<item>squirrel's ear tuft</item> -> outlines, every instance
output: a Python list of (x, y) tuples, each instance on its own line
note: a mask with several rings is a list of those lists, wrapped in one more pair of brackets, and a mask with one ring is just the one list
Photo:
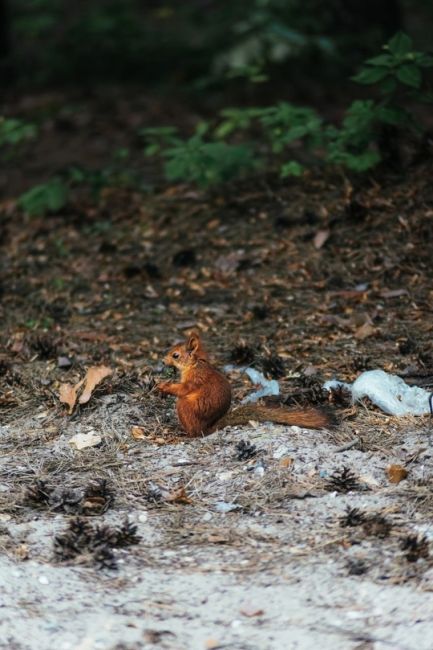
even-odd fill
[(189, 352), (195, 352), (200, 346), (200, 337), (198, 333), (196, 332), (192, 332), (188, 338), (186, 347)]

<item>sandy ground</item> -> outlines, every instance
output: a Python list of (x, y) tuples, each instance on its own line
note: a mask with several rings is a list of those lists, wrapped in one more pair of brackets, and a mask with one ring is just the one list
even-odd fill
[[(216, 433), (206, 439), (162, 445), (146, 440), (133, 441), (130, 434), (131, 413), (137, 407), (130, 395), (102, 396), (76, 421), (44, 415), (0, 428), (4, 451), (1, 459), (0, 570), (0, 647), (5, 649), (58, 650), (165, 648), (172, 650), (240, 649), (245, 650), (326, 649), (429, 650), (433, 647), (433, 564), (430, 557), (408, 562), (400, 541), (409, 535), (424, 535), (433, 540), (431, 482), (433, 464), (426, 425), (371, 415), (387, 431), (377, 445), (360, 444), (341, 451), (350, 434), (318, 432), (260, 424)], [(65, 564), (53, 561), (53, 536), (64, 530), (72, 515), (47, 508), (34, 509), (23, 503), (23, 491), (37, 476), (57, 487), (76, 485), (96, 477), (106, 477), (116, 494), (115, 501), (105, 514), (87, 518), (93, 523), (119, 524), (127, 513), (142, 538), (137, 545), (115, 551), (118, 570), (96, 569), (86, 556)], [(347, 507), (360, 509), (367, 517), (382, 515), (392, 526), (385, 536), (361, 526), (341, 526)], [(103, 445), (77, 452), (67, 443), (74, 433), (92, 428), (103, 435)], [(329, 478), (343, 467), (349, 467), (357, 477), (357, 486), (345, 494), (328, 488)], [(166, 495), (184, 486), (189, 502), (152, 501), (148, 491), (157, 485)], [(390, 463), (403, 463), (409, 471), (407, 479), (391, 485), (385, 472)], [(256, 445), (258, 455), (238, 461), (236, 444), (242, 439)], [(42, 437), (56, 421), (60, 435)]]

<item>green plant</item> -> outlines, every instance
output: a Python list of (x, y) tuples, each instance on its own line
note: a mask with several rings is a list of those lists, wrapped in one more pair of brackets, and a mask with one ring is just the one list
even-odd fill
[(295, 141), (301, 140), (305, 142), (307, 146), (313, 148), (319, 144), (321, 139), (322, 120), (313, 109), (309, 108), (295, 106), (286, 102), (283, 102), (275, 106), (267, 108), (262, 110), (259, 120), (270, 143), (274, 153), (281, 153), (290, 144)]
[(254, 121), (262, 115), (264, 109), (260, 108), (227, 108), (220, 112), (222, 119), (218, 126), (214, 129), (214, 134), (217, 139), (223, 139), (238, 131), (243, 131), (249, 129), (252, 125)]
[(205, 140), (205, 135), (208, 130), (208, 124), (201, 123), (193, 136), (185, 140), (176, 135), (176, 131), (169, 127), (164, 127), (160, 129), (143, 130), (142, 135), (150, 137), (150, 141), (144, 151), (149, 155), (154, 155), (160, 152), (165, 159), (165, 173), (168, 180), (175, 181), (179, 180), (195, 182), (198, 186), (203, 188), (226, 181), (231, 180), (243, 172), (257, 168), (260, 162), (249, 145), (243, 144), (238, 145), (210, 139)]
[[(382, 93), (389, 101), (393, 94), (402, 86), (409, 89), (420, 90), (424, 79), (423, 69), (433, 67), (433, 56), (413, 49), (412, 39), (406, 33), (398, 32), (383, 47), (384, 53), (369, 59), (364, 63), (358, 74), (352, 78), (358, 83), (367, 85), (378, 84)], [(418, 99), (426, 98), (421, 95), (417, 94)]]
[(384, 53), (367, 60), (363, 65), (359, 73), (352, 78), (355, 82), (366, 85), (378, 85), (381, 95), (381, 100), (354, 101), (346, 112), (340, 129), (329, 127), (326, 132), (327, 139), (326, 158), (329, 162), (340, 164), (354, 171), (363, 172), (377, 165), (384, 158), (381, 143), (383, 133), (392, 128), (395, 139), (397, 129), (420, 130), (414, 119), (405, 105), (408, 100), (431, 101), (432, 97), (423, 87), (425, 79), (423, 69), (433, 67), (433, 56), (414, 50), (411, 38), (406, 34), (399, 32), (391, 38), (389, 42), (383, 46)]
[(99, 198), (101, 191), (107, 187), (125, 187), (132, 188), (142, 191), (149, 191), (149, 186), (144, 183), (139, 172), (125, 165), (129, 155), (129, 149), (118, 149), (114, 154), (109, 165), (99, 169), (89, 169), (76, 165), (70, 167), (59, 177), (54, 177), (47, 182), (33, 187), (21, 196), (18, 201), (18, 205), (27, 213), (32, 216), (38, 216), (59, 210), (65, 206), (69, 200), (71, 190), (78, 187), (89, 189), (95, 199)]
[(376, 144), (382, 124), (394, 124), (396, 115), (391, 110), (377, 104), (372, 100), (358, 101), (352, 102), (343, 119), (341, 129), (330, 125), (326, 131), (326, 152), (325, 157), (328, 162), (344, 166), (354, 171), (361, 172), (366, 171), (380, 162), (381, 156)]
[[(347, 108), (340, 126), (325, 124), (322, 118), (311, 107), (301, 107), (285, 102), (262, 108), (228, 108), (221, 111), (219, 122), (211, 130), (208, 125), (201, 125), (194, 136), (188, 140), (181, 140), (173, 126), (147, 130), (143, 133), (148, 138), (147, 155), (161, 154), (166, 159), (165, 170), (168, 180), (190, 180), (204, 186), (223, 181), (253, 167), (259, 151), (266, 154), (269, 162), (279, 165), (281, 177), (302, 175), (305, 167), (292, 156), (301, 149), (303, 158), (320, 160), (358, 172), (365, 172), (386, 158), (391, 159), (398, 148), (398, 133), (404, 131), (419, 134), (421, 130), (409, 109), (409, 101), (428, 101), (432, 98), (426, 88), (424, 69), (433, 67), (433, 57), (413, 49), (412, 41), (406, 34), (398, 33), (383, 47), (384, 53), (366, 61), (361, 70), (353, 79), (361, 84), (378, 84), (381, 92), (380, 99), (356, 100)], [(246, 134), (250, 139), (250, 145), (238, 144), (240, 138), (245, 139)], [(225, 141), (236, 138), (236, 145)], [(252, 134), (256, 138), (251, 142)]]
[(25, 141), (36, 137), (37, 131), (36, 127), (34, 125), (26, 123), (18, 119), (7, 118), (0, 116), (0, 147), (9, 146), (15, 146)]
[(18, 204), (27, 214), (34, 216), (40, 216), (50, 212), (54, 212), (63, 208), (66, 204), (69, 197), (69, 193), (67, 185), (58, 177), (55, 177), (46, 183), (35, 186), (19, 197)]
[(166, 127), (152, 127), (144, 128), (139, 131), (139, 135), (146, 141), (144, 152), (146, 156), (153, 156), (161, 153), (163, 149), (169, 146), (177, 146), (181, 141), (178, 134), (178, 129), (175, 127), (168, 126)]

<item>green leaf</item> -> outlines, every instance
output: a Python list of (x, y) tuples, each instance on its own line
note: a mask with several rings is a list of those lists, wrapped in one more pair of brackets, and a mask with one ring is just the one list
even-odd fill
[(144, 150), (144, 154), (149, 157), (152, 157), (158, 154), (161, 150), (161, 145), (158, 143), (153, 143), (147, 146), (146, 146)]
[(301, 164), (295, 161), (291, 161), (286, 163), (281, 166), (280, 173), (280, 177), (283, 178), (290, 176), (300, 177), (303, 173), (305, 169)]
[(81, 167), (77, 166), (73, 166), (69, 168), (68, 172), (68, 176), (70, 183), (76, 184), (80, 184), (85, 182), (87, 177), (85, 172)]
[(379, 119), (382, 123), (397, 126), (409, 125), (410, 121), (410, 114), (403, 109), (399, 108), (394, 108), (386, 106), (381, 106), (378, 110), (377, 114)]
[(404, 64), (399, 67), (396, 71), (396, 76), (400, 82), (408, 86), (415, 88), (420, 88), (422, 81), (422, 74), (418, 66), (411, 64)]
[(196, 135), (202, 136), (206, 134), (208, 132), (209, 128), (209, 123), (206, 121), (202, 121), (197, 124), (195, 134), (196, 132)]
[(380, 91), (385, 95), (390, 95), (395, 91), (397, 87), (397, 83), (394, 77), (390, 76), (389, 76), (383, 80), (380, 84)]
[(420, 92), (414, 91), (413, 96), (413, 98), (421, 103), (429, 103), (427, 104), (433, 103), (433, 92), (431, 91), (426, 91)]
[(0, 116), (0, 146), (5, 145), (12, 145), (10, 146), (18, 145), (21, 141), (32, 139), (37, 135), (37, 131), (35, 125), (24, 123), (23, 121), (16, 119), (7, 119)]
[(40, 216), (48, 212), (54, 212), (61, 209), (68, 202), (68, 189), (61, 179), (57, 178), (56, 177), (44, 184), (38, 185), (34, 187), (22, 195), (18, 201), (18, 205), (28, 214), (34, 216)]
[(165, 173), (168, 180), (191, 181), (204, 188), (210, 185), (228, 181), (246, 171), (256, 168), (261, 163), (248, 145), (232, 145), (218, 141), (205, 142), (201, 136), (196, 134), (188, 140), (181, 141), (173, 147), (164, 150), (163, 154), (166, 160), (165, 167)]
[(333, 150), (330, 150), (327, 155), (327, 160), (332, 163), (342, 165), (356, 172), (364, 172), (374, 167), (380, 162), (381, 158), (379, 152), (369, 149), (357, 153), (353, 153), (342, 150), (337, 149)]
[(388, 43), (386, 47), (393, 55), (398, 57), (402, 57), (407, 54), (412, 50), (412, 39), (406, 34), (402, 32), (397, 32)]
[(348, 155), (345, 164), (348, 168), (354, 171), (359, 172), (363, 172), (376, 166), (381, 160), (381, 155), (376, 151), (368, 150), (360, 154), (354, 155)]
[(258, 108), (241, 109), (233, 108), (229, 108), (221, 111), (220, 115), (223, 118), (221, 122), (215, 129), (214, 134), (217, 139), (224, 139), (233, 132), (249, 129), (253, 120), (262, 114), (262, 109)]
[(392, 55), (388, 54), (381, 54), (377, 56), (370, 59), (366, 60), (365, 64), (366, 63), (373, 66), (381, 66), (392, 67), (394, 63), (394, 59)]
[(359, 73), (352, 78), (352, 80), (358, 83), (365, 84), (373, 84), (378, 82), (384, 79), (389, 73), (389, 69), (383, 66), (372, 66), (363, 68)]
[(426, 68), (433, 67), (433, 57), (430, 55), (426, 54), (422, 54), (417, 61), (420, 66)]

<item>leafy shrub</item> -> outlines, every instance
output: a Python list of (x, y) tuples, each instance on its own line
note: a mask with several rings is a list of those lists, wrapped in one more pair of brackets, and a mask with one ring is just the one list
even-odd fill
[(382, 158), (380, 149), (377, 145), (383, 125), (401, 125), (407, 123), (408, 117), (405, 112), (379, 105), (372, 100), (356, 100), (347, 110), (340, 129), (330, 126), (326, 131), (327, 140), (326, 161), (344, 166), (351, 170), (358, 172), (364, 172), (378, 164)]
[(367, 60), (363, 65), (359, 73), (352, 78), (355, 82), (366, 85), (378, 85), (382, 97), (380, 101), (369, 100), (363, 101), (355, 101), (347, 110), (340, 129), (330, 127), (327, 131), (327, 161), (340, 164), (352, 170), (362, 172), (374, 167), (383, 159), (380, 143), (381, 135), (386, 127), (419, 130), (412, 115), (404, 106), (408, 100), (431, 101), (433, 96), (422, 88), (424, 81), (423, 69), (433, 67), (433, 57), (413, 49), (412, 39), (406, 34), (399, 32), (383, 47), (384, 53)]
[(148, 192), (149, 186), (143, 182), (140, 172), (134, 170), (125, 163), (129, 157), (129, 150), (124, 148), (116, 150), (111, 161), (105, 168), (91, 169), (77, 165), (73, 165), (63, 172), (61, 177), (54, 177), (46, 183), (35, 186), (22, 195), (17, 204), (28, 214), (34, 216), (40, 216), (47, 213), (60, 210), (68, 203), (71, 190), (78, 188), (90, 191), (94, 199), (98, 199), (102, 190), (108, 187), (124, 188), (126, 187)]
[(208, 186), (230, 180), (241, 173), (257, 168), (259, 162), (252, 149), (246, 144), (235, 145), (220, 141), (206, 141), (204, 137), (207, 130), (207, 125), (201, 124), (194, 135), (188, 139), (182, 140), (170, 126), (160, 129), (143, 129), (142, 134), (152, 140), (145, 149), (147, 155), (153, 155), (161, 151), (165, 161), (165, 173), (168, 180), (174, 181), (178, 180), (195, 182), (198, 186), (204, 188)]
[[(313, 157), (358, 172), (364, 172), (376, 166), (383, 158), (383, 135), (387, 129), (404, 129), (419, 133), (419, 128), (407, 107), (407, 101), (429, 101), (433, 98), (424, 88), (424, 68), (433, 67), (433, 57), (413, 49), (412, 41), (406, 34), (398, 33), (383, 47), (384, 53), (366, 61), (354, 79), (357, 83), (379, 85), (381, 99), (356, 100), (347, 109), (339, 127), (327, 124), (312, 108), (295, 106), (286, 102), (263, 108), (226, 108), (221, 113), (221, 119), (211, 132), (208, 125), (202, 126), (192, 138), (183, 141), (173, 127), (143, 130), (149, 143), (146, 151), (148, 155), (160, 154), (166, 159), (165, 170), (167, 179), (193, 181), (203, 187), (229, 179), (260, 164), (259, 154), (265, 149), (269, 159), (279, 165), (281, 177), (299, 176), (305, 171), (301, 162), (293, 159), (294, 143), (302, 146), (302, 151), (308, 150)], [(262, 138), (249, 145), (226, 143), (225, 139), (258, 132)], [(207, 142), (202, 138), (206, 132), (208, 136)]]

